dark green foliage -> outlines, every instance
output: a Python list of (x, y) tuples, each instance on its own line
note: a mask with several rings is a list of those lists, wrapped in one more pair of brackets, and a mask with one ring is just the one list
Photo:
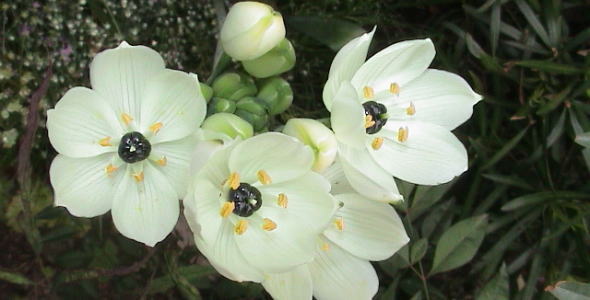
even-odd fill
[[(293, 89), (293, 106), (269, 120), (271, 128), (293, 117), (324, 118), (328, 116), (320, 97), (335, 50), (345, 39), (378, 25), (370, 53), (404, 39), (431, 37), (438, 52), (432, 67), (461, 74), (485, 99), (475, 107), (472, 119), (454, 131), (469, 150), (470, 170), (451, 183), (435, 187), (417, 186), (399, 182), (406, 200), (398, 209), (412, 242), (391, 258), (375, 264), (380, 277), (380, 292), (375, 299), (552, 299), (545, 286), (556, 296), (576, 291), (587, 295), (588, 287), (574, 282), (590, 282), (590, 151), (575, 143), (576, 136), (590, 129), (590, 5), (586, 0), (498, 0), (476, 1), (435, 0), (367, 1), (339, 0), (300, 1), (294, 0), (270, 2), (286, 17), (288, 39), (292, 42), (298, 58), (295, 68), (284, 75)], [(62, 208), (55, 208), (47, 171), (55, 152), (49, 144), (44, 126), (46, 111), (73, 85), (89, 86), (88, 68), (91, 58), (102, 49), (115, 47), (123, 38), (131, 44), (146, 44), (163, 54), (168, 66), (197, 73), (203, 81), (212, 75), (217, 17), (214, 3), (207, 1), (118, 1), (85, 0), (79, 1), (3, 1), (0, 5), (0, 246), (0, 294), (5, 298), (138, 298), (269, 299), (259, 284), (236, 283), (219, 276), (191, 244), (191, 236), (184, 222), (153, 250), (121, 236), (114, 227), (109, 214), (91, 219), (73, 217)], [(50, 84), (40, 100), (39, 121), (33, 139), (31, 155), (17, 160), (19, 145), (31, 123), (25, 122), (31, 98), (47, 76)], [(306, 25), (315, 23), (342, 24), (328, 40), (317, 36), (331, 32), (317, 31), (310, 35)], [(23, 158), (32, 166), (19, 182), (15, 181)], [(231, 60), (219, 54), (219, 65), (231, 65)]]

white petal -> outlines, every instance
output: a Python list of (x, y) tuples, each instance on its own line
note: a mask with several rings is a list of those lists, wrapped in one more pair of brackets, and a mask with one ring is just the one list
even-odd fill
[(323, 240), (329, 247), (328, 251), (320, 250), (316, 251), (317, 255), (313, 262), (309, 264), (309, 269), (312, 276), (313, 283), (314, 295), (318, 300), (371, 299), (377, 292), (379, 283), (377, 275), (373, 267), (368, 261), (360, 259), (347, 252), (336, 245), (327, 240)]
[[(58, 102), (55, 108), (47, 112), (47, 125), (49, 138), (54, 148), (60, 153), (72, 157), (89, 157), (98, 155), (104, 153), (117, 151), (116, 147), (123, 132), (115, 113), (100, 95), (90, 89), (81, 87), (76, 87), (69, 90)], [(109, 137), (111, 146), (103, 146), (99, 144), (101, 140)]]
[(132, 174), (132, 168), (128, 167), (127, 171), (118, 187), (113, 200), (112, 215), (116, 228), (125, 236), (143, 243), (149, 246), (153, 246), (158, 242), (164, 239), (172, 230), (176, 224), (179, 216), (179, 204), (176, 192), (164, 175), (149, 163), (143, 163), (144, 179), (137, 183)]
[(188, 136), (188, 137), (175, 141), (156, 144), (152, 146), (152, 151), (149, 158), (157, 161), (156, 162), (152, 161), (154, 166), (163, 173), (176, 190), (178, 198), (182, 198), (186, 193), (187, 186), (189, 179), (189, 171), (193, 153), (196, 143), (196, 139), (192, 136)]
[(191, 175), (199, 172), (204, 166), (207, 162), (210, 157), (219, 149), (223, 148), (223, 144), (221, 142), (213, 140), (201, 140), (196, 143), (192, 156), (190, 171)]
[[(327, 180), (320, 175), (313, 172), (309, 172), (305, 176), (289, 181), (281, 183), (258, 187), (263, 196), (263, 206), (259, 212), (261, 216), (270, 218), (274, 220), (279, 220), (277, 224), (285, 222), (291, 223), (287, 229), (292, 229), (295, 231), (303, 230), (318, 233), (322, 232), (329, 222), (336, 208), (336, 202), (330, 194), (330, 185)], [(279, 207), (277, 203), (278, 195), (282, 193), (287, 196), (288, 201), (287, 208)]]
[(409, 241), (407, 234), (399, 217), (391, 205), (367, 199), (357, 194), (343, 194), (335, 196), (337, 200), (342, 202), (343, 206), (336, 213), (335, 218), (341, 218), (344, 225), (343, 230), (339, 230), (336, 226), (329, 226), (324, 235), (339, 246), (358, 257), (373, 261), (386, 259), (390, 257)]
[(51, 165), (50, 172), (50, 177), (51, 183), (55, 191), (55, 206), (65, 206), (71, 214), (80, 217), (92, 217), (104, 214), (111, 209), (112, 201), (117, 183), (121, 180), (121, 175), (126, 171), (124, 166), (108, 176), (105, 169), (111, 162), (114, 154), (102, 154), (104, 155), (86, 158), (72, 158), (61, 155), (56, 156)]
[(304, 144), (312, 148), (314, 152), (314, 160), (313, 171), (320, 172), (325, 169), (333, 163), (336, 157), (337, 151), (337, 142), (334, 133), (322, 123), (316, 120), (300, 118), (291, 118), (285, 125), (282, 131), (286, 134), (295, 137)]
[(196, 181), (183, 201), (185, 212), (189, 212), (194, 216), (189, 225), (195, 225), (190, 227), (195, 235), (199, 235), (207, 245), (211, 246), (219, 237), (221, 228), (230, 221), (223, 218), (219, 213), (222, 206), (220, 185), (216, 186), (211, 182), (197, 178)]
[(164, 61), (158, 53), (150, 48), (143, 46), (131, 46), (124, 42), (119, 47), (101, 52), (93, 59), (90, 68), (90, 76), (92, 87), (106, 99), (111, 105), (118, 116), (125, 112), (139, 122), (140, 117), (140, 107), (143, 100), (142, 97), (148, 81), (154, 76), (164, 69)]
[(297, 300), (312, 299), (312, 295), (313, 291), (311, 275), (307, 266), (303, 265), (295, 268), (291, 271), (283, 273), (279, 273), (267, 275), (266, 279), (262, 283), (266, 291), (276, 300)]
[(257, 175), (260, 170), (266, 171), (273, 183), (277, 183), (296, 178), (306, 173), (311, 169), (313, 162), (313, 155), (311, 150), (296, 139), (281, 133), (269, 132), (248, 139), (238, 144), (233, 150), (229, 159), (229, 167), (231, 172), (238, 172), (241, 182), (245, 182), (252, 183), (257, 181)]
[(364, 118), (365, 114), (362, 104), (358, 100), (354, 87), (349, 82), (343, 82), (335, 98), (335, 100), (332, 106), (331, 119), (331, 125), (337, 140), (342, 143), (346, 144), (351, 147), (355, 147), (360, 148), (365, 139), (366, 133), (364, 126), (365, 122)]
[(396, 43), (382, 50), (373, 56), (363, 64), (355, 74), (352, 80), (352, 84), (357, 88), (357, 92), (361, 93), (364, 86), (372, 87), (376, 91), (380, 91), (389, 89), (391, 83), (396, 83), (401, 86), (417, 77), (425, 71), (430, 64), (434, 57), (435, 53), (434, 46), (429, 38), (422, 40), (412, 40)]
[(342, 167), (342, 163), (340, 161), (336, 161), (329, 167), (321, 173), (331, 184), (331, 194), (336, 195), (344, 193), (354, 193), (355, 191), (347, 179)]
[(229, 222), (226, 222), (219, 231), (218, 237), (213, 244), (208, 244), (195, 233), (195, 242), (199, 250), (209, 261), (214, 268), (222, 275), (232, 280), (240, 282), (247, 281), (261, 282), (264, 278), (264, 274), (248, 263), (241, 253), (233, 237), (233, 228)]
[[(461, 143), (449, 130), (437, 125), (415, 121), (411, 122), (398, 122), (390, 120), (378, 134), (385, 138), (383, 144), (379, 150), (372, 150), (369, 140), (367, 147), (377, 163), (395, 177), (415, 184), (434, 185), (445, 183), (467, 170), (468, 159), (465, 147)], [(408, 139), (404, 142), (398, 142), (397, 137), (397, 130), (401, 127), (408, 127)]]
[(339, 51), (332, 62), (328, 78), (323, 90), (323, 100), (326, 108), (330, 111), (335, 96), (342, 82), (352, 80), (354, 74), (366, 60), (367, 52), (376, 28), (375, 26), (370, 33), (366, 33), (350, 41), (344, 46)]
[(163, 125), (150, 140), (152, 144), (180, 139), (193, 133), (197, 130), (204, 119), (206, 112), (206, 102), (202, 96), (196, 76), (187, 74), (183, 72), (166, 69), (155, 75), (147, 84), (142, 95), (140, 128), (142, 132), (149, 132), (149, 127), (159, 122)]
[(420, 121), (437, 124), (451, 130), (469, 119), (473, 111), (473, 105), (483, 98), (474, 92), (466, 81), (458, 75), (448, 72), (432, 69), (428, 69), (426, 72), (400, 89), (399, 98), (384, 103), (387, 107), (396, 106), (404, 109), (413, 104), (415, 108), (415, 114), (411, 116), (402, 113), (399, 118), (397, 113), (390, 115), (396, 119), (407, 120), (414, 119)]
[(201, 161), (206, 159), (205, 164), (199, 167), (200, 162), (196, 162), (194, 168), (199, 168), (198, 173), (193, 177), (196, 179), (206, 179), (214, 185), (219, 185), (219, 187), (227, 180), (230, 174), (230, 171), (228, 167), (228, 161), (233, 150), (240, 142), (234, 142), (222, 146), (218, 149), (212, 149), (213, 153), (209, 153), (206, 149), (203, 157), (199, 158), (193, 158), (193, 160)]
[[(315, 244), (317, 236), (317, 232), (309, 232), (303, 228), (297, 230), (289, 225), (293, 222), (287, 222), (281, 223), (281, 220), (274, 219), (278, 227), (271, 231), (262, 230), (263, 220), (255, 214), (247, 218), (248, 222), (248, 229), (243, 234), (235, 236), (238, 247), (248, 262), (256, 268), (266, 273), (279, 273), (288, 271), (294, 267), (313, 261)], [(262, 216), (262, 208), (259, 211)]]
[(403, 198), (399, 193), (395, 181), (391, 175), (379, 165), (374, 160), (367, 151), (367, 149), (356, 149), (348, 147), (343, 144), (339, 144), (339, 161), (346, 177), (352, 187), (360, 194), (373, 200), (395, 202), (402, 200)]

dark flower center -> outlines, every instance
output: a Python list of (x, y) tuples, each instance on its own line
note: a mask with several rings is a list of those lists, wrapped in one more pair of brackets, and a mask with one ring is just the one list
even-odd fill
[(147, 158), (151, 151), (151, 145), (147, 139), (140, 133), (134, 131), (126, 134), (122, 137), (118, 149), (118, 153), (120, 158), (124, 161), (128, 163), (133, 163), (141, 161)]
[(365, 111), (365, 116), (371, 116), (371, 120), (375, 123), (373, 125), (366, 128), (366, 134), (374, 134), (380, 131), (382, 127), (386, 124), (387, 120), (387, 111), (386, 107), (382, 104), (378, 103), (374, 101), (369, 101), (362, 104)]
[(262, 201), (261, 194), (258, 189), (246, 183), (241, 183), (236, 190), (230, 188), (228, 199), (228, 201), (234, 201), (234, 206), (233, 213), (239, 216), (246, 217), (250, 216), (261, 207)]

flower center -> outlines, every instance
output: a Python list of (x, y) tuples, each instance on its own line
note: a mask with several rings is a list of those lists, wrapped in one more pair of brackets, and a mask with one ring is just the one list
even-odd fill
[(246, 183), (240, 183), (238, 187), (235, 189), (230, 188), (228, 197), (228, 201), (232, 201), (234, 205), (233, 213), (239, 216), (244, 217), (249, 217), (262, 206), (262, 201), (261, 194), (258, 189)]
[(147, 158), (151, 151), (151, 145), (149, 142), (141, 133), (134, 131), (126, 134), (122, 136), (118, 149), (118, 154), (120, 158), (124, 161), (128, 163), (133, 163), (141, 161)]
[(374, 134), (380, 131), (382, 127), (386, 124), (387, 120), (387, 111), (386, 107), (382, 104), (378, 103), (374, 101), (369, 101), (362, 104), (365, 111), (365, 117), (370, 118), (371, 122), (366, 128), (366, 134)]

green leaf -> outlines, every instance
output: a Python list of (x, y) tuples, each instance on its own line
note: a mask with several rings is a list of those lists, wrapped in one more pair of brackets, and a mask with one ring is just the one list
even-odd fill
[(357, 37), (366, 32), (362, 27), (357, 24), (348, 21), (336, 19), (328, 19), (323, 17), (313, 16), (290, 16), (285, 19), (287, 25), (313, 38), (319, 42), (329, 47), (334, 51), (337, 51), (345, 45), (349, 41)]
[(553, 46), (550, 41), (549, 37), (545, 29), (537, 16), (526, 2), (522, 0), (517, 0), (516, 3), (518, 7), (522, 13), (533, 29), (545, 44), (549, 46)]
[[(178, 268), (177, 272), (185, 279), (189, 281), (195, 281), (198, 279), (217, 273), (211, 266), (192, 265)], [(175, 285), (175, 281), (171, 274), (170, 274), (154, 279), (151, 283), (148, 288), (147, 294), (151, 294), (156, 293), (163, 292), (171, 288)]]
[(490, 35), (492, 50), (492, 56), (496, 56), (496, 51), (498, 44), (500, 31), (501, 15), (501, 2), (499, 1), (495, 1), (492, 9), (492, 13), (490, 15)]
[(494, 174), (488, 173), (486, 174), (482, 174), (483, 177), (487, 179), (491, 180), (497, 183), (500, 183), (517, 187), (527, 190), (534, 190), (534, 188), (526, 181), (520, 177), (519, 177), (515, 175), (508, 175)]
[(481, 168), (480, 170), (482, 171), (487, 169), (494, 165), (499, 161), (506, 155), (517, 145), (527, 132), (529, 127), (526, 127), (519, 133), (511, 139), (497, 152), (493, 155), (491, 159), (486, 162)]
[(501, 209), (504, 211), (512, 211), (520, 208), (543, 203), (547, 202), (551, 200), (564, 199), (585, 199), (590, 198), (590, 194), (583, 193), (579, 192), (565, 191), (549, 191), (547, 192), (541, 192), (518, 197), (510, 201), (502, 206)]
[(430, 275), (450, 270), (461, 266), (470, 261), (476, 253), (483, 240), (485, 233), (485, 227), (487, 223), (487, 216), (486, 214), (465, 219), (459, 222), (450, 227), (441, 237), (438, 242)]
[(3, 271), (0, 270), (0, 280), (6, 281), (14, 284), (21, 285), (32, 285), (33, 283), (32, 281), (20, 274), (11, 272)]
[(414, 264), (422, 259), (426, 253), (428, 248), (428, 241), (426, 238), (422, 238), (415, 242), (415, 243), (411, 245), (410, 250), (410, 264)]
[(557, 63), (541, 60), (523, 60), (521, 61), (517, 61), (513, 64), (520, 66), (545, 72), (560, 74), (570, 75), (575, 74), (582, 73), (584, 70), (574, 66)]
[(509, 281), (509, 277), (506, 269), (506, 265), (502, 264), (498, 274), (489, 281), (482, 289), (477, 295), (476, 300), (506, 300), (510, 299)]
[(590, 146), (590, 132), (587, 132), (579, 134), (576, 135), (575, 142), (587, 148), (589, 148)]
[(570, 281), (560, 281), (553, 286), (549, 286), (544, 290), (552, 294), (552, 295), (561, 300), (586, 300), (590, 299), (590, 284)]

